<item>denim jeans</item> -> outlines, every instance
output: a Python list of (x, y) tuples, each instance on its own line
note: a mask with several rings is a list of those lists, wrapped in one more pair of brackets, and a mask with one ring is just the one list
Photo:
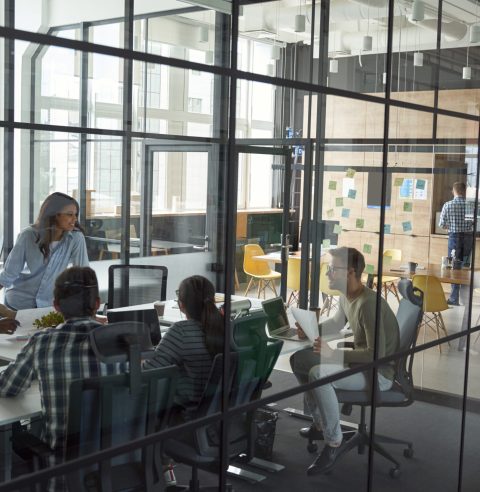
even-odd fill
[[(448, 238), (448, 256), (451, 256), (452, 250), (455, 250), (455, 258), (462, 261), (465, 263), (469, 260), (472, 248), (472, 244), (473, 238), (472, 233), (449, 233)], [(449, 299), (452, 303), (459, 303), (459, 292), (460, 286), (457, 284), (451, 284), (451, 291)]]

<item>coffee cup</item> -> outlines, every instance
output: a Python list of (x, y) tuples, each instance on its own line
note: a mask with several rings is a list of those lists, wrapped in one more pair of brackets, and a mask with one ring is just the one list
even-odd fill
[(157, 316), (162, 317), (164, 316), (165, 306), (165, 301), (157, 301), (155, 302), (154, 303), (154, 307), (157, 313)]
[(411, 274), (415, 274), (418, 263), (414, 262), (410, 262), (408, 263), (409, 267), (409, 271)]
[(462, 268), (463, 264), (462, 260), (453, 260), (453, 264), (452, 265), (453, 269), (458, 270)]

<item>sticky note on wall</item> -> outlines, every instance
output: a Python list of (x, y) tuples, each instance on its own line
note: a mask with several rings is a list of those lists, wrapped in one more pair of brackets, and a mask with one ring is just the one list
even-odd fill
[(326, 213), (328, 218), (332, 218), (334, 215), (334, 209), (328, 209)]
[(391, 234), (391, 225), (389, 224), (384, 224), (384, 234)]
[(349, 168), (348, 168), (346, 172), (346, 176), (349, 178), (353, 178), (356, 172), (355, 169)]
[(403, 211), (406, 212), (412, 212), (413, 208), (413, 203), (411, 202), (404, 202)]
[(337, 188), (337, 182), (335, 181), (329, 181), (328, 189), (331, 190), (336, 190)]
[(337, 197), (335, 201), (337, 207), (343, 207), (343, 198), (341, 197)]
[(340, 234), (342, 232), (342, 228), (339, 224), (335, 224), (334, 226), (333, 233), (338, 234)]
[(356, 219), (356, 228), (358, 228), (363, 229), (364, 227), (364, 219), (360, 218)]
[(330, 239), (324, 239), (322, 242), (322, 246), (326, 248), (329, 248), (330, 247), (331, 243)]
[(374, 266), (369, 264), (368, 263), (365, 267), (365, 273), (370, 274), (374, 274)]
[(357, 191), (353, 189), (350, 189), (348, 192), (348, 198), (353, 199), (357, 198), (356, 197)]
[(394, 186), (399, 187), (401, 187), (403, 184), (404, 178), (395, 178), (394, 182)]
[(412, 225), (410, 221), (404, 221), (406, 222), (402, 222), (402, 227), (404, 232), (407, 232), (412, 231)]
[(363, 252), (367, 254), (371, 254), (372, 250), (372, 245), (368, 244), (364, 244), (363, 247)]
[(341, 216), (344, 218), (349, 218), (350, 214), (350, 209), (344, 208), (343, 207)]
[(425, 189), (426, 181), (422, 179), (417, 179), (416, 182), (416, 188), (422, 190), (424, 190)]

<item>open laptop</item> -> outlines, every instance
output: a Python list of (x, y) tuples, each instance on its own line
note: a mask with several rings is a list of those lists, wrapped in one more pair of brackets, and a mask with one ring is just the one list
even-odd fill
[(138, 310), (123, 310), (115, 311), (113, 310), (107, 311), (107, 318), (110, 323), (118, 322), (133, 321), (142, 322), (148, 326), (149, 328), (152, 343), (153, 347), (159, 344), (161, 338), (161, 334), (158, 316), (155, 309), (140, 309)]
[(267, 316), (267, 329), (270, 337), (275, 338), (286, 339), (296, 341), (301, 341), (298, 337), (296, 328), (291, 328), (287, 315), (282, 297), (274, 298), (262, 301), (262, 306), (264, 311)]

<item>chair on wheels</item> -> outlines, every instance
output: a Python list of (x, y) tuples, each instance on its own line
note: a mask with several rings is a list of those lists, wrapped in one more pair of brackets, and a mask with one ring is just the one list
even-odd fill
[(281, 274), (271, 269), (268, 260), (262, 260), (254, 259), (255, 256), (260, 256), (264, 255), (263, 249), (257, 244), (246, 244), (244, 247), (244, 254), (243, 267), (246, 274), (251, 277), (244, 295), (246, 296), (251, 287), (252, 287), (256, 281), (258, 284), (258, 291), (257, 296), (259, 299), (262, 292), (265, 299), (265, 291), (268, 286), (277, 297), (275, 281), (281, 278)]
[[(402, 355), (395, 361), (395, 379), (391, 390), (381, 391), (377, 386), (375, 407), (404, 407), (412, 404), (414, 387), (412, 370), (414, 353), (410, 351), (415, 347), (418, 327), (422, 319), (422, 300), (423, 294), (418, 288), (414, 287), (409, 279), (401, 279), (398, 285), (398, 290), (402, 296), (396, 316), (399, 326), (399, 346), (398, 353)], [(372, 406), (372, 397), (370, 389), (362, 391), (351, 391), (337, 389), (336, 392), (339, 403), (343, 404), (342, 413), (349, 415), (354, 404), (360, 406), (360, 422), (356, 432), (348, 431), (349, 438), (345, 446), (345, 453), (353, 448), (358, 448), (359, 454), (363, 454), (366, 446), (372, 445), (375, 450), (395, 465), (389, 471), (393, 479), (400, 475), (400, 463), (379, 443), (398, 444), (405, 445), (404, 455), (407, 459), (413, 457), (413, 442), (375, 434), (370, 442), (370, 437), (366, 422), (366, 407)], [(309, 439), (308, 451), (316, 451), (316, 445)], [(344, 343), (345, 348), (351, 346), (348, 342)]]
[[(123, 374), (82, 379), (73, 381), (70, 386), (65, 460), (70, 460), (129, 442), (160, 430), (166, 426), (173, 400), (178, 370), (173, 366), (145, 371), (141, 371), (140, 361), (151, 356), (153, 352), (148, 328), (140, 323), (115, 323), (105, 327), (101, 327), (90, 332), (91, 347), (99, 360), (107, 364), (128, 363), (129, 371)], [(94, 465), (74, 470), (66, 476), (69, 492), (89, 490), (102, 491), (139, 490), (154, 492), (162, 488), (163, 477), (162, 466), (158, 458), (159, 444), (152, 444), (145, 447), (104, 460)], [(25, 459), (34, 457), (37, 467), (54, 453), (47, 445), (31, 434), (21, 433), (13, 447)]]
[[(423, 316), (422, 325), (425, 330), (427, 326), (434, 331), (439, 341), (441, 331), (446, 337), (448, 334), (441, 312), (448, 309), (448, 305), (445, 299), (445, 295), (439, 279), (432, 275), (414, 275), (412, 279), (413, 285), (419, 289), (424, 293), (423, 302)], [(440, 343), (438, 346), (440, 353), (442, 353), (442, 346)]]
[(326, 312), (329, 317), (331, 309), (337, 305), (339, 296), (340, 296), (340, 291), (330, 288), (327, 273), (328, 263), (322, 263), (320, 270), (319, 287), (322, 294), (324, 298), (324, 302), (320, 311), (319, 316), (322, 316)]
[(168, 270), (166, 266), (152, 265), (110, 265), (108, 272), (108, 309), (144, 304), (166, 299), (166, 293)]
[[(221, 411), (222, 393), (222, 387), (226, 387), (228, 394), (229, 408), (259, 399), (264, 384), (269, 375), (280, 353), (282, 342), (276, 341), (268, 344), (262, 360), (258, 359), (256, 350), (250, 348), (242, 349), (229, 354), (229, 360), (228, 371), (230, 376), (228, 383), (223, 381), (224, 373), (223, 369), (224, 363), (223, 354), (216, 354), (205, 390), (199, 403), (192, 413), (192, 417), (201, 418)], [(209, 425), (202, 425), (185, 435), (175, 439), (169, 439), (165, 442), (164, 449), (166, 453), (176, 461), (187, 464), (192, 467), (192, 472), (189, 490), (195, 492), (201, 490), (209, 490), (200, 487), (198, 476), (198, 469), (204, 469), (218, 472), (221, 451), (220, 422)], [(248, 463), (252, 464), (255, 433), (253, 418), (253, 411), (229, 419), (228, 436), (228, 450), (230, 461), (244, 454)], [(254, 481), (265, 477), (242, 469), (241, 476)]]

